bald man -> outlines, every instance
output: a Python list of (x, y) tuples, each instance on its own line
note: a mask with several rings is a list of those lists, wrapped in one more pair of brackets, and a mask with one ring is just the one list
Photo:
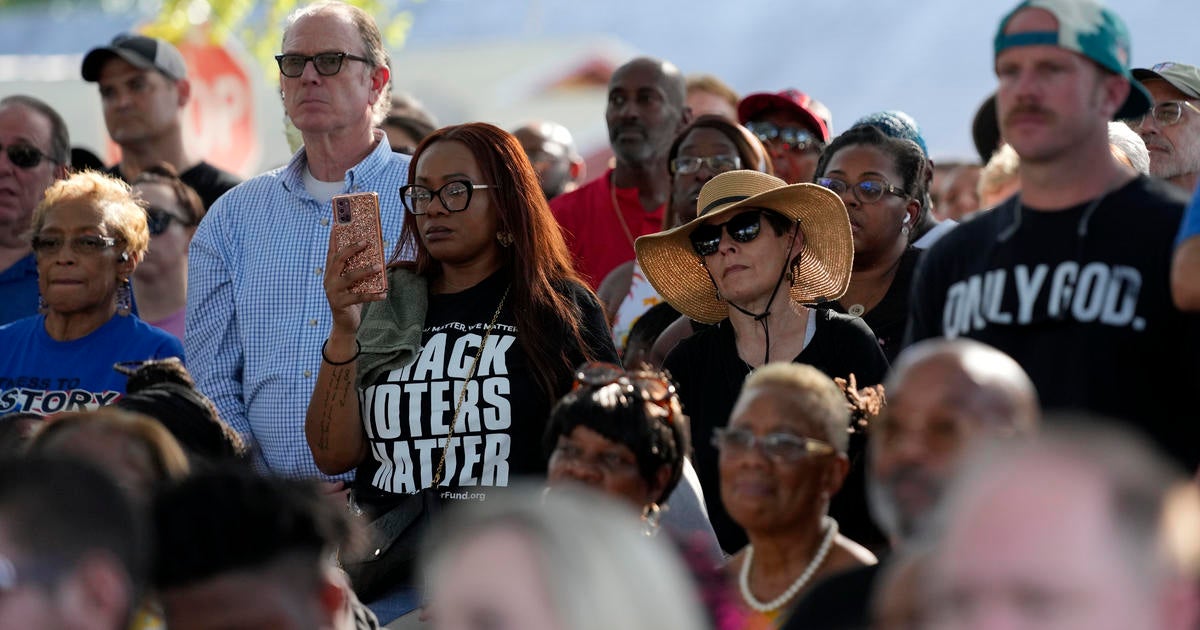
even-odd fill
[[(888, 537), (895, 551), (906, 551), (940, 503), (944, 486), (952, 479), (965, 452), (980, 441), (1033, 435), (1039, 427), (1039, 406), (1034, 386), (1020, 366), (1010, 357), (986, 344), (968, 339), (949, 340), (938, 338), (914, 344), (899, 355), (885, 383), (888, 404), (872, 424), (867, 474), (868, 501), (873, 518)], [(786, 628), (820, 627), (825, 628), (868, 627), (868, 606), (880, 568), (869, 567), (836, 576), (816, 586), (798, 605)]]
[(578, 154), (572, 135), (566, 127), (558, 123), (549, 121), (534, 121), (514, 130), (513, 134), (521, 144), (537, 173), (543, 192), (548, 200), (576, 189), (585, 177), (586, 169), (583, 158)]

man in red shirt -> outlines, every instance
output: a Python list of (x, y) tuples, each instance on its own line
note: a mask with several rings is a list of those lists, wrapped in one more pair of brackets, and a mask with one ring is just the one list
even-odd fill
[(606, 117), (611, 146), (616, 159), (615, 167), (575, 191), (556, 197), (551, 203), (551, 208), (562, 229), (579, 271), (594, 290), (613, 268), (635, 258), (633, 243), (638, 236), (661, 231), (665, 204), (672, 186), (666, 156), (676, 135), (690, 120), (691, 114), (686, 105), (685, 78), (672, 63), (641, 56), (619, 67), (610, 78)]

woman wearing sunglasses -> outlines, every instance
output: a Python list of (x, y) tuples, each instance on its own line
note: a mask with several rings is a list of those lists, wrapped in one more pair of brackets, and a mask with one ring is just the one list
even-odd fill
[(125, 392), (126, 377), (113, 369), (114, 363), (184, 355), (179, 339), (132, 316), (129, 279), (145, 254), (149, 240), (145, 211), (132, 195), (128, 184), (100, 173), (89, 171), (75, 174), (51, 186), (33, 213), (31, 243), (37, 263), (41, 313), (0, 327), (0, 415), (15, 412), (53, 413), (91, 409), (113, 402)]
[(890, 137), (872, 125), (858, 125), (838, 136), (828, 146), (818, 162), (815, 181), (838, 194), (846, 206), (853, 234), (854, 260), (847, 292), (829, 307), (864, 320), (875, 334), (885, 355), (891, 362), (899, 352), (906, 326), (911, 282), (921, 250), (910, 247), (910, 230), (917, 220), (925, 193), (928, 162), (919, 146), (910, 140)]
[(132, 287), (140, 316), (146, 321), (182, 339), (184, 334), (187, 281), (187, 251), (193, 235), (205, 212), (204, 205), (196, 191), (181, 181), (173, 167), (164, 162), (143, 171), (133, 183), (134, 192), (145, 202), (150, 236), (150, 248), (132, 281)]
[(831, 497), (839, 491), (849, 470), (847, 425), (851, 417), (846, 396), (830, 378), (814, 367), (792, 363), (772, 363), (751, 371), (729, 419), (728, 426), (715, 432), (712, 442), (719, 451), (721, 495), (730, 515), (745, 531), (750, 541), (726, 565), (728, 575), (737, 583), (741, 599), (754, 618), (748, 627), (780, 627), (807, 587), (836, 572), (876, 563), (873, 554), (840, 533), (839, 522), (827, 515)]
[(855, 375), (860, 386), (880, 383), (888, 365), (871, 331), (861, 320), (834, 312), (823, 306), (842, 295), (849, 280), (853, 257), (852, 235), (844, 205), (835, 193), (814, 184), (788, 185), (781, 179), (758, 172), (742, 170), (720, 174), (705, 184), (699, 195), (697, 218), (677, 228), (637, 240), (638, 260), (652, 285), (680, 313), (702, 323), (717, 324), (680, 342), (663, 364), (676, 380), (685, 411), (691, 417), (696, 467), (717, 535), (726, 551), (736, 550), (746, 542), (740, 528), (727, 515), (719, 500), (716, 452), (709, 444), (715, 428), (725, 424), (746, 376), (754, 367), (776, 360), (811, 364), (832, 377)]
[[(410, 164), (409, 183), (398, 192), (407, 211), (396, 255), (415, 256), (414, 261), (392, 263), (385, 297), (351, 291), (351, 286), (379, 269), (350, 269), (347, 261), (367, 247), (363, 242), (330, 251), (324, 283), (335, 324), (322, 350), (324, 359), (306, 418), (306, 436), (317, 465), (328, 475), (356, 470), (353, 489), (357, 505), (373, 517), (384, 513), (427, 488), (441, 488), (440, 500), (483, 501), (521, 475), (544, 476), (546, 461), (539, 445), (552, 404), (571, 388), (574, 366), (589, 360), (617, 359), (597, 298), (578, 277), (528, 158), (514, 136), (489, 124), (474, 123), (440, 129), (420, 143)], [(397, 574), (396, 586), (411, 586), (411, 574)]]

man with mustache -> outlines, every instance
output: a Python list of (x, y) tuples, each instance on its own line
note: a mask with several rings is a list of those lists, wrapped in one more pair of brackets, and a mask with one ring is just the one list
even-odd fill
[(1133, 69), (1132, 74), (1150, 93), (1153, 103), (1151, 110), (1126, 122), (1145, 140), (1151, 159), (1150, 168), (1151, 174), (1177, 186), (1186, 193), (1192, 193), (1200, 180), (1200, 67), (1164, 61), (1148, 69)]
[(675, 136), (692, 118), (687, 106), (685, 78), (671, 62), (640, 56), (617, 68), (610, 79), (606, 115), (611, 147), (615, 157), (615, 166), (584, 186), (552, 199), (551, 208), (575, 257), (576, 268), (595, 290), (607, 274), (620, 264), (634, 259), (634, 240), (640, 235), (661, 231), (665, 204), (671, 189), (671, 179), (667, 167), (666, 155)]
[[(983, 440), (1026, 438), (1036, 433), (1040, 421), (1037, 395), (1027, 375), (1013, 359), (986, 344), (966, 339), (928, 339), (905, 350), (896, 361), (884, 385), (888, 404), (871, 423), (867, 477), (868, 499), (873, 518), (889, 538), (894, 553), (908, 553), (941, 502), (944, 486), (954, 477), (964, 454)], [(882, 568), (876, 565), (834, 576), (819, 585), (799, 603), (788, 627), (850, 628), (867, 627), (868, 602)]]
[(976, 338), (1012, 356), (1028, 373), (1046, 410), (1075, 410), (1118, 419), (1151, 437), (1185, 467), (1194, 471), (1200, 460), (1200, 423), (1190, 403), (1163, 393), (1164, 381), (1190, 389), (1200, 384), (1200, 320), (1177, 309), (1171, 301), (1169, 277), (1171, 254), (1186, 198), (1176, 187), (1136, 172), (1113, 156), (1109, 144), (1108, 121), (1139, 118), (1151, 107), (1151, 96), (1130, 72), (1128, 31), (1120, 18), (1094, 0), (1026, 0), (1002, 19), (994, 39), (997, 113), (1001, 134), (1019, 156), (1020, 193), (953, 230), (926, 252), (914, 279), (908, 341), (940, 336)]

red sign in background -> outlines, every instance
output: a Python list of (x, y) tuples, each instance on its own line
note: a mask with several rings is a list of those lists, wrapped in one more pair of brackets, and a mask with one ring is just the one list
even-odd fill
[[(177, 45), (186, 62), (191, 90), (191, 97), (185, 109), (183, 122), (185, 142), (193, 154), (221, 168), (245, 177), (257, 173), (261, 152), (256, 119), (251, 78), (239, 61), (222, 46), (203, 42), (182, 42)], [(120, 148), (110, 141), (108, 148), (108, 163), (114, 163), (120, 160)]]

